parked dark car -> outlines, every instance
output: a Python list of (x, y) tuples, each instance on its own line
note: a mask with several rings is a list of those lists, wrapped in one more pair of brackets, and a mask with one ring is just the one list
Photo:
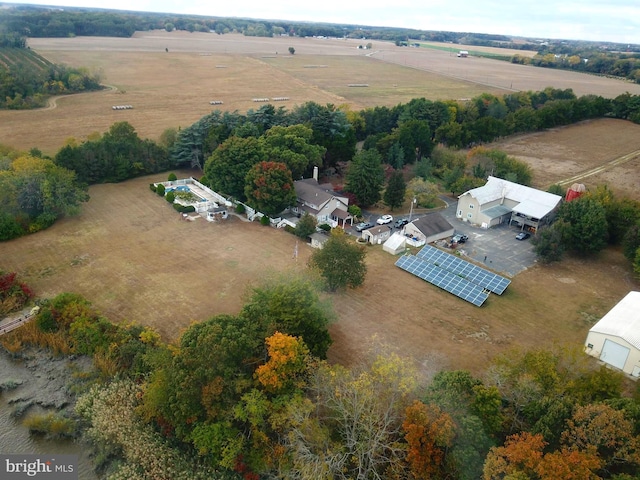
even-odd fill
[(396, 228), (401, 228), (405, 225), (409, 223), (409, 220), (405, 218), (401, 218), (395, 221), (394, 226)]
[(361, 232), (374, 226), (374, 225), (368, 222), (363, 222), (356, 224), (354, 227), (357, 232)]
[(463, 234), (457, 234), (452, 237), (451, 243), (457, 243), (455, 244), (464, 243), (468, 240), (468, 236)]
[(529, 238), (530, 238), (531, 234), (527, 232), (520, 232), (516, 237), (515, 236), (516, 240), (525, 240)]

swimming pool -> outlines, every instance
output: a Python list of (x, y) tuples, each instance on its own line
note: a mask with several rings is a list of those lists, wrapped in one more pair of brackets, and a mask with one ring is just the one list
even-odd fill
[(190, 191), (189, 187), (185, 185), (180, 185), (182, 186), (172, 187), (166, 188), (165, 191), (167, 193), (173, 191), (186, 192), (190, 192)]

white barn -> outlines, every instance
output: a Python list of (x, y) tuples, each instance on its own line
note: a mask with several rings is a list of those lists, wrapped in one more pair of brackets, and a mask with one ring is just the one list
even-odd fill
[(634, 377), (640, 377), (640, 292), (631, 291), (599, 321), (589, 331), (585, 344), (585, 352), (601, 361)]
[(517, 226), (524, 230), (529, 230), (535, 233), (538, 228), (551, 222), (562, 200), (561, 196), (556, 195), (495, 177), (489, 176), (487, 182), (484, 186), (472, 189), (459, 196), (456, 217), (464, 221), (487, 228), (504, 223)]

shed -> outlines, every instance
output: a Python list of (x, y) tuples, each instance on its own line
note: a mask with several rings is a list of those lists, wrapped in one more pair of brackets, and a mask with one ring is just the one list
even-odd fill
[(309, 236), (310, 238), (310, 243), (313, 248), (316, 248), (321, 249), (329, 238), (329, 237), (326, 233), (320, 232), (314, 232)]
[(422, 241), (421, 245), (414, 245), (419, 246), (439, 240), (450, 237), (454, 234), (454, 227), (438, 212), (425, 215), (408, 224), (403, 228), (406, 236)]
[(585, 352), (601, 361), (634, 377), (640, 377), (640, 292), (631, 291), (590, 329), (585, 344)]
[(391, 235), (392, 227), (385, 225), (379, 225), (366, 230), (362, 231), (362, 238), (373, 245), (382, 243), (386, 241)]
[(383, 245), (383, 250), (393, 255), (397, 255), (403, 253), (406, 249), (406, 238), (403, 234), (399, 232), (394, 232), (390, 237)]

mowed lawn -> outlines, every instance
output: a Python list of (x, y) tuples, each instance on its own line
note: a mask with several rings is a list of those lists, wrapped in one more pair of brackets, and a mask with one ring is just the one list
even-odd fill
[[(306, 262), (313, 249), (300, 244), (298, 258), (293, 257), (297, 238), (285, 232), (234, 218), (222, 223), (209, 223), (201, 218), (192, 222), (184, 221), (165, 201), (150, 191), (147, 184), (166, 178), (159, 175), (118, 183), (90, 187), (91, 200), (83, 207), (81, 216), (65, 219), (46, 231), (1, 244), (0, 265), (6, 271), (16, 271), (43, 299), (66, 291), (83, 294), (108, 318), (117, 322), (130, 321), (156, 327), (166, 340), (175, 340), (188, 325), (221, 313), (238, 314), (248, 289), (268, 277), (307, 273)], [(327, 296), (333, 303), (338, 319), (329, 329), (335, 342), (329, 353), (330, 360), (346, 364), (354, 363), (375, 343), (383, 343), (416, 360), (428, 374), (442, 368), (466, 368), (478, 373), (498, 354), (512, 347), (547, 347), (555, 342), (580, 345), (591, 325), (635, 286), (631, 272), (620, 252), (606, 252), (597, 261), (569, 260), (552, 267), (535, 266), (515, 277), (503, 297), (493, 295), (480, 309), (414, 277), (394, 266), (396, 258), (382, 251), (380, 245), (367, 248), (368, 273), (364, 285), (358, 289)]]

